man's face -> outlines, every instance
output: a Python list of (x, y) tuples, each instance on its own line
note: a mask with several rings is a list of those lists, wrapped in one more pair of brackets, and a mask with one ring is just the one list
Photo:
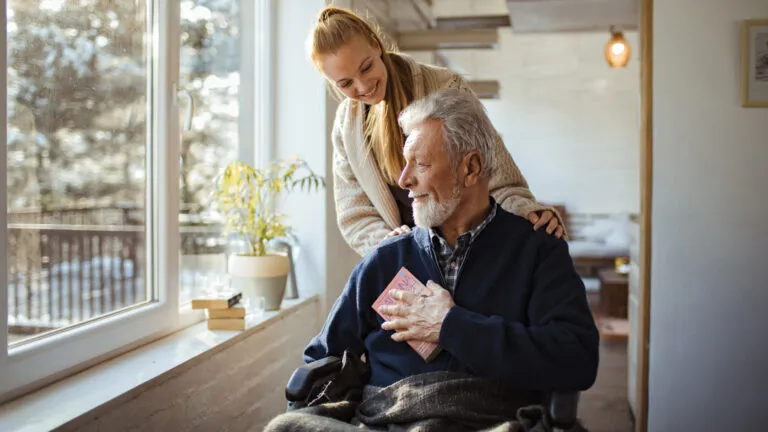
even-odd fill
[(456, 168), (444, 148), (442, 121), (432, 120), (417, 125), (408, 137), (404, 147), (404, 155), (406, 164), (398, 182), (401, 188), (408, 189), (413, 200), (413, 214), (416, 225), (429, 228), (441, 226), (449, 217), (453, 215), (461, 200), (461, 192), (456, 175)]

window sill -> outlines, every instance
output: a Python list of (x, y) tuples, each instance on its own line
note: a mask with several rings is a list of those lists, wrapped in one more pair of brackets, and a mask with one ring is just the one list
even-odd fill
[(267, 313), (248, 323), (245, 331), (209, 331), (204, 321), (97, 365), (42, 389), (0, 406), (0, 429), (17, 431), (52, 430), (99, 408), (116, 399), (130, 398), (156, 383), (178, 374), (253, 333), (295, 312), (302, 306), (318, 302), (317, 295), (304, 298), (284, 301), (281, 310)]

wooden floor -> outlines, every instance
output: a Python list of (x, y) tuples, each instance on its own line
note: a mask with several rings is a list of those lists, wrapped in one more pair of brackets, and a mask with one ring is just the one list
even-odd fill
[(622, 341), (602, 342), (600, 352), (600, 362), (597, 379), (594, 386), (582, 394), (579, 404), (579, 417), (586, 428), (591, 432), (633, 432), (633, 422), (629, 409), (627, 399), (627, 343)]

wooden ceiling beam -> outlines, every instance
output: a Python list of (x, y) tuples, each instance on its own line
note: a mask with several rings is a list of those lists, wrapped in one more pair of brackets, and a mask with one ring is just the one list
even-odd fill
[(451, 30), (480, 29), (495, 29), (501, 27), (511, 27), (510, 15), (506, 14), (504, 15), (465, 16), (455, 17), (438, 17), (436, 20), (436, 28), (440, 29)]
[(514, 33), (567, 32), (608, 32), (611, 26), (621, 29), (636, 29), (639, 21), (637, 10), (638, 0), (535, 0), (506, 0), (507, 6)]
[(401, 32), (397, 38), (397, 44), (399, 49), (403, 51), (428, 51), (444, 49), (492, 49), (498, 47), (498, 34), (496, 29), (477, 29), (455, 30), (434, 29), (432, 30)]

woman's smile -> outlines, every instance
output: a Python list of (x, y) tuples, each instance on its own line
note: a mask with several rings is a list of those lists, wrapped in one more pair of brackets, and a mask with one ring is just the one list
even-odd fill
[(360, 94), (360, 97), (369, 97), (373, 95), (378, 89), (378, 81), (377, 81), (373, 88), (368, 92), (363, 94)]

